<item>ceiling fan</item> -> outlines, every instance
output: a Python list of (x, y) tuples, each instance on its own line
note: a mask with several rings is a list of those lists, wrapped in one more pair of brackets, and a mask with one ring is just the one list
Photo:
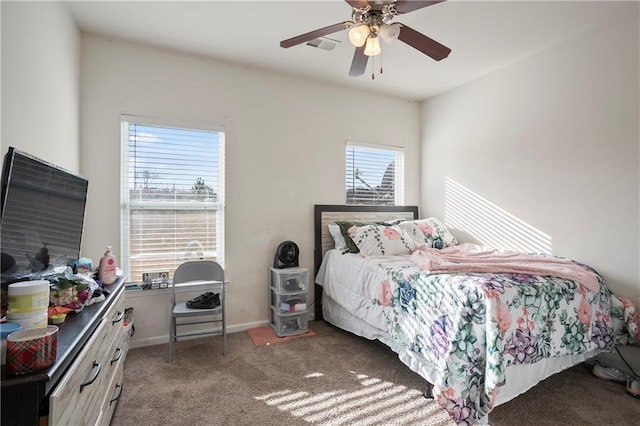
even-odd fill
[(376, 56), (381, 53), (380, 38), (389, 45), (398, 39), (437, 61), (444, 59), (449, 55), (451, 49), (402, 23), (388, 23), (396, 16), (439, 3), (445, 0), (430, 1), (410, 0), (345, 0), (352, 8), (352, 19), (322, 28), (281, 41), (279, 46), (287, 48), (349, 28), (349, 40), (356, 47), (348, 76), (359, 76), (364, 74), (369, 56)]

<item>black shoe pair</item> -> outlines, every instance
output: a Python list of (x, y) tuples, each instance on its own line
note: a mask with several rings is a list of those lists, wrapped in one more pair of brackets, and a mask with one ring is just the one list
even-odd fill
[(216, 307), (220, 306), (220, 300), (219, 293), (206, 292), (186, 302), (186, 307), (190, 309), (212, 309)]

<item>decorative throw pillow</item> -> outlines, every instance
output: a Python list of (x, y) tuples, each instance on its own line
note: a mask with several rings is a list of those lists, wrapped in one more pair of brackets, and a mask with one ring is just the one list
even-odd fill
[(349, 229), (354, 226), (358, 227), (359, 226), (366, 226), (372, 223), (353, 221), (336, 221), (336, 223), (339, 227), (345, 241), (346, 247), (350, 253), (358, 253), (359, 251), (358, 247), (353, 241), (349, 235)]
[(354, 226), (358, 227), (370, 225), (392, 225), (400, 223), (403, 219), (394, 219), (396, 220), (371, 222), (353, 221), (337, 221), (335, 222), (339, 227), (342, 235), (345, 241), (345, 246), (350, 253), (359, 253), (359, 247), (354, 243), (349, 234), (349, 229)]
[(330, 234), (334, 241), (334, 248), (339, 249), (343, 249), (347, 247), (344, 237), (341, 232), (340, 227), (336, 224), (328, 224), (328, 229)]
[(415, 240), (418, 245), (425, 244), (429, 247), (438, 249), (442, 249), (454, 245), (458, 245), (458, 241), (455, 237), (440, 220), (434, 217), (431, 217), (426, 219), (402, 222), (399, 226), (404, 230)]
[(361, 255), (366, 257), (377, 255), (407, 255), (412, 253), (417, 247), (416, 242), (400, 227), (396, 225), (392, 226), (375, 224), (362, 226), (352, 226), (349, 230), (349, 235), (358, 248)]

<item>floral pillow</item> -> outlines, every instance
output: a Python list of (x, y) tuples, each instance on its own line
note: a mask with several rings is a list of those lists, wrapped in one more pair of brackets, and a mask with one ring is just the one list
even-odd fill
[(349, 229), (355, 226), (357, 227), (371, 225), (396, 225), (400, 223), (403, 219), (395, 219), (388, 221), (365, 222), (357, 221), (336, 221), (335, 223), (339, 226), (340, 230), (345, 242), (346, 249), (351, 253), (359, 253), (359, 249), (351, 238), (349, 234)]
[(430, 248), (442, 249), (454, 245), (458, 245), (458, 241), (455, 237), (439, 219), (433, 217), (425, 219), (401, 222), (399, 226), (415, 240), (418, 245), (426, 244)]
[(379, 255), (406, 255), (410, 254), (417, 248), (417, 244), (411, 236), (399, 226), (395, 225), (391, 226), (376, 224), (361, 226), (352, 226), (348, 231), (350, 237), (358, 248), (363, 257)]

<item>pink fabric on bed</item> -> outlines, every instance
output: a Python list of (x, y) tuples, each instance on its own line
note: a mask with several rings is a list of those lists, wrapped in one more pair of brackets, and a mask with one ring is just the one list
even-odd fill
[(449, 247), (440, 250), (422, 246), (412, 253), (411, 258), (420, 268), (432, 274), (462, 272), (495, 273), (513, 273), (550, 276), (571, 280), (594, 292), (599, 292), (599, 284), (595, 274), (568, 259), (542, 255), (534, 255), (512, 251), (500, 250), (481, 246), (474, 244), (467, 243)]

